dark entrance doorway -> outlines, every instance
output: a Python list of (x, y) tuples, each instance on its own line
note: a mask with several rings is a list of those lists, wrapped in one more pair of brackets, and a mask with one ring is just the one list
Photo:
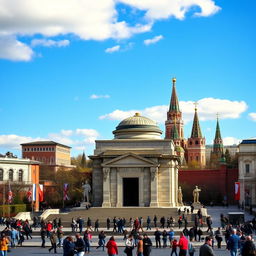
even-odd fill
[(139, 178), (123, 178), (123, 206), (139, 206)]

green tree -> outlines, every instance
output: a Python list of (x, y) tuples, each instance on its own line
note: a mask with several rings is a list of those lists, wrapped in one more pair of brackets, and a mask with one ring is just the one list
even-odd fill
[(85, 153), (83, 152), (80, 164), (81, 167), (84, 168), (86, 167), (86, 160)]

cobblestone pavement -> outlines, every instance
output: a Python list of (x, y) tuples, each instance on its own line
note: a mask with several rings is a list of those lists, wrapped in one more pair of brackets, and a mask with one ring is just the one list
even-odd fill
[[(23, 248), (17, 248), (12, 250), (8, 255), (15, 256), (24, 256), (51, 255), (62, 255), (62, 250), (60, 249), (57, 250), (57, 254), (49, 253), (47, 248), (31, 247), (25, 247)], [(152, 256), (169, 256), (171, 251), (169, 250), (171, 249), (153, 249), (151, 255)], [(93, 248), (90, 254), (86, 254), (84, 255), (101, 256), (107, 256), (107, 253), (100, 250), (95, 250), (97, 249)], [(230, 255), (228, 251), (223, 249), (220, 250), (218, 249), (215, 250), (215, 255), (218, 256), (228, 256)], [(125, 256), (124, 251), (123, 253), (124, 248), (119, 248), (119, 255), (121, 256)], [(198, 256), (199, 255), (198, 250), (198, 248), (196, 248), (196, 252), (194, 256)], [(136, 255), (134, 250), (134, 256)]]

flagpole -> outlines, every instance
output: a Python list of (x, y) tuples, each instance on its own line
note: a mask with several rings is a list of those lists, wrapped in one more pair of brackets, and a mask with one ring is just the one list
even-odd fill
[(6, 183), (4, 183), (3, 186), (3, 209), (2, 207), (3, 211), (3, 214), (2, 212), (3, 216), (4, 218), (5, 216), (5, 206), (4, 208), (5, 204), (5, 200), (6, 194), (4, 193), (6, 193), (5, 189)]

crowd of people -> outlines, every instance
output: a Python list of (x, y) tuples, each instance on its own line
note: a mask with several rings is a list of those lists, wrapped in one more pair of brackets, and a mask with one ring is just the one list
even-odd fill
[[(169, 255), (172, 256), (193, 256), (196, 250), (195, 246), (195, 242), (204, 242), (199, 249), (199, 256), (215, 256), (214, 247), (216, 241), (217, 247), (229, 250), (231, 256), (237, 256), (239, 252), (243, 256), (251, 256), (256, 255), (256, 249), (252, 237), (256, 230), (256, 218), (252, 219), (252, 221), (237, 225), (233, 227), (222, 213), (220, 219), (221, 226), (214, 230), (212, 227), (212, 220), (210, 216), (203, 219), (202, 212), (199, 210), (192, 220), (187, 221), (188, 213), (186, 209), (178, 212), (178, 219), (176, 220), (172, 217), (161, 217), (159, 220), (156, 215), (151, 219), (149, 215), (144, 222), (143, 217), (128, 220), (121, 218), (106, 219), (106, 230), (100, 229), (100, 223), (98, 219), (94, 220), (94, 226), (90, 217), (85, 221), (80, 217), (71, 220), (71, 231), (73, 235), (65, 236), (63, 229), (61, 218), (56, 218), (51, 221), (44, 221), (34, 217), (32, 226), (28, 220), (24, 221), (8, 218), (4, 220), (1, 217), (0, 224), (5, 226), (1, 232), (0, 241), (0, 255), (7, 255), (8, 250), (17, 246), (21, 246), (25, 239), (32, 239), (32, 235), (33, 229), (40, 228), (41, 247), (45, 249), (46, 237), (51, 241), (51, 247), (47, 248), (50, 252), (57, 253), (57, 247), (62, 248), (64, 256), (83, 255), (91, 252), (91, 247), (93, 235), (97, 238), (97, 248), (107, 252), (109, 256), (114, 256), (118, 254), (118, 247), (113, 234), (120, 236), (122, 235), (124, 249), (123, 252), (128, 256), (136, 255), (141, 256), (150, 256), (152, 248), (169, 248)], [(110, 238), (106, 242), (106, 233), (111, 234)], [(225, 247), (221, 244), (225, 239)], [(177, 224), (178, 231), (174, 228)], [(188, 223), (191, 227), (189, 229)]]

